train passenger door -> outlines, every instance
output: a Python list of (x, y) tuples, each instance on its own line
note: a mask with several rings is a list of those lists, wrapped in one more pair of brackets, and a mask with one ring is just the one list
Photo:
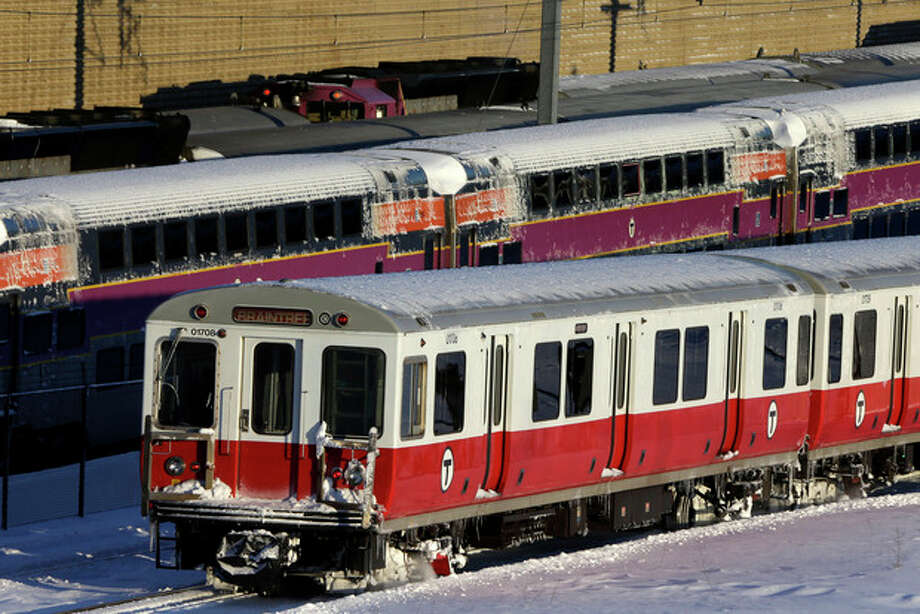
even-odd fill
[(622, 469), (626, 454), (628, 431), (628, 423), (630, 407), (633, 339), (636, 325), (632, 322), (617, 324), (614, 331), (611, 392), (612, 419), (611, 426), (611, 447), (606, 467), (613, 470), (618, 470)]
[(889, 413), (885, 423), (892, 426), (900, 425), (904, 408), (907, 401), (907, 380), (906, 376), (909, 339), (909, 314), (910, 296), (895, 297), (891, 345), (892, 349), (891, 382), (890, 390), (891, 392)]
[(732, 455), (737, 451), (737, 439), (741, 422), (741, 398), (743, 363), (743, 329), (744, 311), (729, 312), (728, 321), (727, 350), (726, 365), (723, 438), (718, 453), (723, 456)]
[(483, 490), (500, 491), (503, 476), (506, 446), (508, 371), (508, 361), (509, 335), (492, 335), (490, 342), (490, 347), (487, 362), (488, 374), (486, 378), (485, 402), (486, 410), (486, 449), (485, 472), (482, 485)]
[(302, 342), (280, 339), (247, 337), (243, 339), (242, 377), (240, 397), (237, 495), (260, 498), (283, 499), (296, 494), (298, 461), (303, 451), (297, 440), (299, 430)]

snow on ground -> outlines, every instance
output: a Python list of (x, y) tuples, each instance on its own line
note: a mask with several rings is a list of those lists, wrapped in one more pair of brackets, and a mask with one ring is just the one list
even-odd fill
[[(195, 612), (235, 611), (240, 612), (427, 612), (485, 611), (538, 613), (615, 611), (624, 612), (728, 611), (757, 612), (795, 609), (813, 612), (920, 609), (920, 492), (914, 492), (852, 501), (701, 527), (677, 533), (649, 533), (555, 541), (505, 552), (485, 553), (471, 557), (470, 569), (459, 575), (343, 597), (260, 599), (193, 607)], [(148, 552), (147, 524), (134, 507), (89, 516), (27, 525), (0, 532), (0, 612), (53, 612), (113, 601), (169, 587), (197, 584), (203, 580), (203, 572), (156, 570)]]

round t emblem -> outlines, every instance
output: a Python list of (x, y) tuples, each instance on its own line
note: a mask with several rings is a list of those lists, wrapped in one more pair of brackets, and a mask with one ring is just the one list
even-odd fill
[(772, 400), (768, 411), (767, 422), (767, 438), (770, 439), (774, 436), (778, 422), (778, 409), (775, 401)]
[(441, 463), (441, 488), (442, 492), (446, 492), (451, 485), (454, 474), (454, 457), (451, 448), (447, 447), (444, 451)]
[(855, 411), (855, 425), (858, 429), (864, 421), (866, 410), (866, 403), (863, 391), (859, 390), (861, 391), (858, 393)]

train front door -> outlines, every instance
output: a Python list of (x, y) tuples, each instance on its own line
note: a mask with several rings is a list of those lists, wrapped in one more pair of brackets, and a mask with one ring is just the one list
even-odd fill
[(742, 416), (741, 390), (742, 386), (744, 326), (743, 327), (744, 311), (729, 313), (726, 357), (723, 436), (719, 449), (719, 454), (725, 457), (734, 455), (737, 451), (737, 442)]
[(626, 453), (626, 446), (628, 434), (628, 423), (630, 407), (633, 342), (635, 327), (633, 322), (616, 324), (612, 350), (613, 354), (613, 373), (611, 409), (612, 413), (610, 453), (606, 467), (611, 470), (621, 471)]
[(911, 296), (900, 296), (895, 298), (893, 317), (892, 336), (892, 353), (890, 397), (890, 406), (886, 424), (893, 427), (901, 425), (904, 409), (908, 399), (907, 359), (909, 355), (910, 306)]
[(507, 399), (509, 366), (508, 361), (509, 335), (492, 335), (490, 341), (489, 355), (487, 362), (488, 373), (485, 392), (486, 448), (485, 471), (482, 488), (487, 491), (500, 491), (504, 472), (504, 462), (506, 457)]
[(242, 382), (240, 387), (237, 495), (258, 498), (283, 499), (296, 494), (298, 464), (299, 456), (303, 454), (303, 446), (298, 445), (301, 377), (302, 343), (280, 339), (247, 337), (243, 339)]

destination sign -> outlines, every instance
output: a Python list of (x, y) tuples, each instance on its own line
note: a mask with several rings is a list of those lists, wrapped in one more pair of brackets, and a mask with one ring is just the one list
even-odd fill
[(232, 309), (232, 318), (234, 322), (259, 324), (301, 326), (307, 327), (313, 324), (313, 316), (311, 311), (307, 310), (249, 307), (237, 306)]

